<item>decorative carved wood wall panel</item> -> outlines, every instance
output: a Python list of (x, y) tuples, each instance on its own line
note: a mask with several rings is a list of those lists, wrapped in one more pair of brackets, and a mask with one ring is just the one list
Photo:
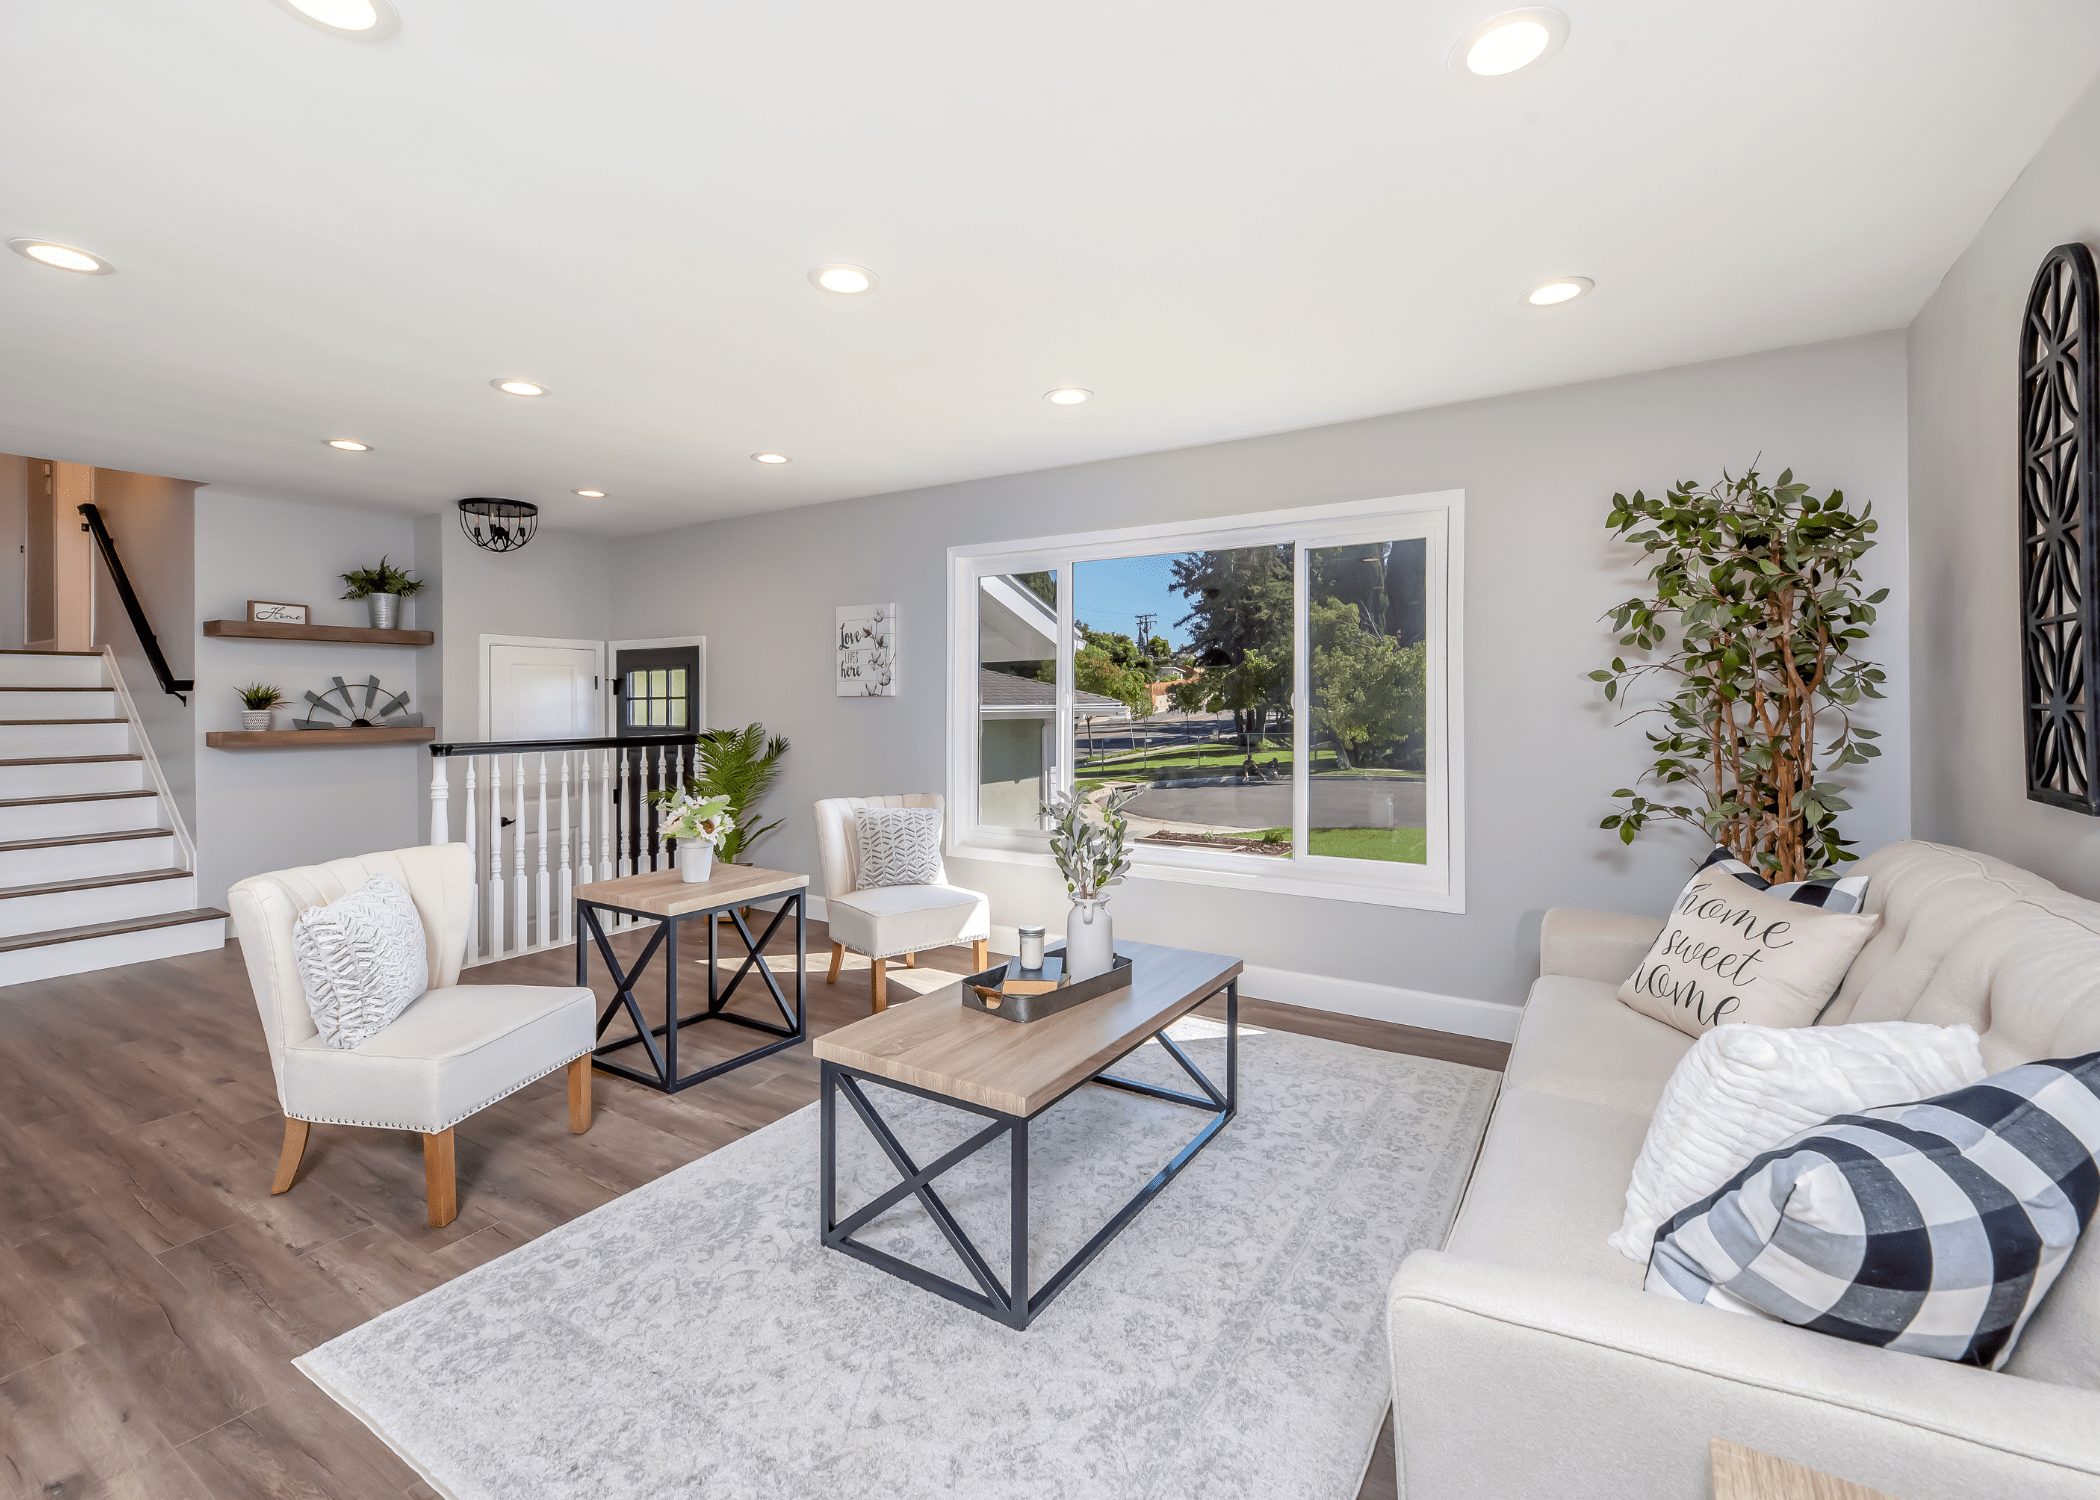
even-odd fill
[(2100, 715), (2091, 695), (2100, 679), (2100, 571), (2100, 441), (2096, 441), (2096, 312), (2100, 312), (2093, 257), (2084, 244), (2059, 245), (2044, 259), (2029, 294), (2020, 337), (2020, 494), (2022, 647), (2027, 794), (2030, 799), (2100, 817)]

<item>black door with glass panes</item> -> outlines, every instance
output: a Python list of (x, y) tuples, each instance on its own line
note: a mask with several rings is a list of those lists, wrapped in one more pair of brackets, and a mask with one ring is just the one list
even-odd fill
[[(615, 656), (615, 734), (624, 740), (691, 736), (698, 731), (699, 651), (697, 646), (620, 649)], [(643, 746), (618, 752), (629, 764), (628, 774), (622, 776), (614, 800), (629, 802), (621, 810), (639, 871), (649, 869), (651, 856), (669, 857), (660, 847), (655, 817), (645, 817), (642, 801), (621, 796), (627, 787), (653, 788), (666, 782), (674, 784), (695, 771), (695, 758), (690, 746), (658, 753)]]

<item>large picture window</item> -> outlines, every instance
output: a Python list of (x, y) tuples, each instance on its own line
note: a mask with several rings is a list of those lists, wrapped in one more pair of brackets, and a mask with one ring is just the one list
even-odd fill
[(1047, 861), (1041, 804), (1055, 790), (1073, 786), (1096, 804), (1125, 789), (1139, 876), (1283, 889), (1302, 894), (1459, 910), (1462, 900), (1456, 737), (1460, 494), (1439, 494), (951, 550), (951, 697), (950, 844), (958, 855)]

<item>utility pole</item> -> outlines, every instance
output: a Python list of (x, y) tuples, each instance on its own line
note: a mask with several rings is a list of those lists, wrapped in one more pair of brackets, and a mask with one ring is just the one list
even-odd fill
[(1153, 623), (1158, 616), (1153, 613), (1143, 613), (1136, 616), (1138, 635), (1138, 649), (1141, 656), (1149, 657), (1149, 641), (1151, 636)]

